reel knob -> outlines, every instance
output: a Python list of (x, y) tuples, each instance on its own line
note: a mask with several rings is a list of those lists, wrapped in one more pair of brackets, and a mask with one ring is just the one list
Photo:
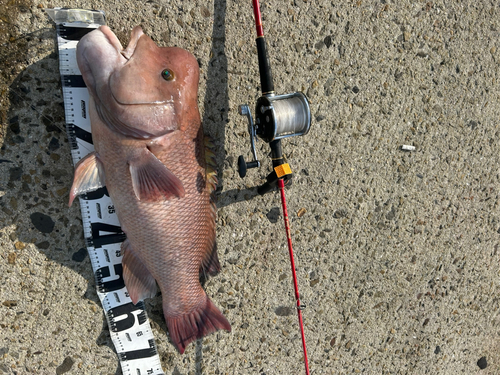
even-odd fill
[(243, 155), (240, 155), (238, 159), (238, 170), (240, 178), (244, 178), (246, 176), (247, 170), (246, 162), (245, 161)]
[(239, 175), (242, 179), (246, 176), (247, 170), (248, 169), (260, 167), (260, 162), (258, 161), (245, 162), (243, 155), (240, 155), (238, 159), (238, 169)]

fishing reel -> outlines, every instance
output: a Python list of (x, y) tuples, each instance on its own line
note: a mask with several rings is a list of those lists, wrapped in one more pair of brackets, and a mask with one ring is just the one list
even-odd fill
[(267, 181), (258, 188), (258, 193), (262, 195), (276, 187), (279, 179), (286, 184), (293, 177), (289, 166), (286, 162), (281, 147), (281, 139), (294, 136), (307, 134), (311, 124), (311, 115), (309, 103), (305, 95), (299, 92), (283, 95), (275, 95), (273, 79), (267, 52), (258, 0), (252, 0), (257, 34), (256, 43), (262, 96), (257, 100), (255, 113), (256, 119), (254, 124), (249, 105), (239, 105), (239, 113), (247, 117), (248, 121), (252, 153), (254, 160), (247, 163), (242, 155), (237, 159), (240, 178), (245, 177), (248, 169), (260, 167), (260, 163), (257, 157), (255, 145), (258, 136), (270, 145), (273, 170), (267, 177)]
[(282, 95), (266, 94), (257, 100), (255, 114), (256, 119), (254, 123), (249, 105), (239, 105), (239, 114), (247, 117), (248, 123), (248, 130), (250, 135), (251, 149), (254, 161), (246, 162), (242, 154), (238, 159), (238, 170), (241, 178), (245, 177), (248, 169), (260, 167), (260, 162), (257, 157), (255, 144), (258, 137), (270, 144), (274, 171), (267, 178), (267, 182), (258, 189), (259, 194), (264, 194), (274, 188), (278, 178), (284, 178), (286, 182), (291, 179), (291, 171), (284, 170), (281, 176), (279, 170), (277, 173), (275, 168), (286, 164), (281, 148), (280, 139), (307, 134), (310, 128), (311, 122), (311, 115), (309, 103), (305, 95), (299, 91), (295, 93)]

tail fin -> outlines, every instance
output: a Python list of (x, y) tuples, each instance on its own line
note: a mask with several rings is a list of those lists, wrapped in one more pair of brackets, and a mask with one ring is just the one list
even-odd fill
[(187, 345), (197, 339), (201, 338), (218, 330), (223, 329), (229, 332), (232, 330), (229, 322), (210, 299), (205, 295), (206, 299), (205, 304), (188, 314), (175, 317), (170, 317), (165, 314), (165, 318), (172, 342), (177, 348), (181, 355), (183, 354)]

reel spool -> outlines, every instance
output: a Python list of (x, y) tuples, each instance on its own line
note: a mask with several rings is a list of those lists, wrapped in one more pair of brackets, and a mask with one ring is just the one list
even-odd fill
[(259, 98), (256, 105), (256, 134), (267, 142), (288, 137), (307, 134), (311, 124), (311, 117), (309, 104), (304, 94), (297, 92), (296, 93), (276, 96), (264, 96)]
[(239, 114), (247, 116), (248, 121), (252, 152), (254, 160), (250, 162), (245, 162), (244, 158), (241, 154), (238, 159), (238, 164), (239, 174), (241, 178), (246, 176), (247, 169), (260, 167), (260, 162), (258, 161), (255, 146), (256, 135), (268, 143), (277, 143), (274, 141), (289, 137), (307, 134), (310, 128), (311, 122), (311, 115), (309, 103), (305, 95), (300, 92), (282, 95), (266, 95), (259, 98), (256, 105), (256, 120), (254, 124), (248, 105), (240, 105), (239, 110)]

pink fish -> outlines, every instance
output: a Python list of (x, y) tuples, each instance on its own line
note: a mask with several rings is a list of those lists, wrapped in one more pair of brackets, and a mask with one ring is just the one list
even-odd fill
[(70, 206), (76, 196), (105, 185), (114, 204), (121, 226), (128, 238), (122, 245), (123, 277), (133, 303), (156, 295), (158, 285), (162, 293), (164, 317), (173, 343), (182, 354), (190, 342), (221, 329), (231, 331), (230, 324), (205, 293), (199, 281), (200, 271), (214, 276), (220, 269), (216, 246), (215, 223), (216, 209), (213, 194), (217, 180), (213, 153), (207, 147), (213, 146), (204, 138), (197, 102), (199, 71), (198, 62), (192, 54), (180, 48), (160, 48), (138, 27), (134, 28), (127, 48), (123, 49), (115, 34), (105, 25), (81, 38), (77, 48), (78, 64), (90, 94), (90, 115), (95, 151), (76, 164), (74, 179), (70, 194)]

